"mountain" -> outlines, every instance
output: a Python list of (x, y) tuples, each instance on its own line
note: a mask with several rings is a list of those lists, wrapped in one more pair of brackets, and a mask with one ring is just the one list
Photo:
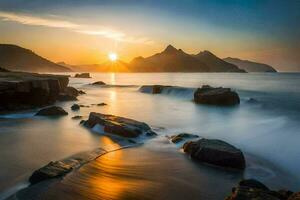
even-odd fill
[(196, 55), (191, 55), (186, 53), (180, 49), (177, 49), (171, 45), (168, 45), (165, 50), (161, 52), (145, 58), (143, 57), (137, 57), (132, 60), (129, 64), (129, 70), (133, 72), (244, 72), (244, 71), (233, 65), (225, 62), (208, 51), (202, 52)]
[(39, 72), (66, 72), (71, 71), (69, 68), (56, 64), (36, 54), (32, 51), (15, 45), (7, 44), (0, 44), (0, 67), (10, 70), (15, 71)]
[(246, 70), (248, 72), (278, 72), (271, 66), (266, 64), (254, 62), (246, 60), (240, 60), (242, 59), (227, 57), (229, 58), (224, 58), (225, 61), (233, 64), (237, 66), (242, 69)]
[(227, 62), (219, 58), (212, 53), (208, 51), (203, 51), (194, 56), (196, 58), (208, 66), (209, 66), (211, 72), (246, 72), (235, 65)]
[(94, 64), (76, 65), (70, 65), (63, 62), (62, 62), (56, 63), (69, 68), (73, 70), (71, 71), (84, 72), (129, 72), (128, 65), (127, 63), (120, 60), (118, 60), (114, 62), (108, 61), (104, 62), (100, 64)]

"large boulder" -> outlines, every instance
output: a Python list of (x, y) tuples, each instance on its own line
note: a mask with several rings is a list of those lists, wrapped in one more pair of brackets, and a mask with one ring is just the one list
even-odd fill
[(78, 73), (77, 75), (76, 73), (74, 77), (77, 78), (91, 78), (90, 75), (90, 73)]
[(80, 106), (77, 104), (73, 104), (71, 107), (72, 110), (75, 111), (80, 109)]
[(63, 108), (56, 106), (50, 106), (52, 107), (48, 107), (40, 110), (35, 114), (38, 116), (59, 116), (68, 115), (68, 114)]
[(224, 167), (239, 169), (244, 169), (245, 167), (245, 159), (243, 154), (240, 150), (233, 146), (221, 140), (211, 139), (204, 139), (204, 138), (197, 141), (190, 141), (185, 143), (183, 147), (185, 153), (189, 154), (191, 157), (200, 161), (219, 166)]
[(68, 76), (39, 74), (19, 72), (0, 72), (0, 104), (3, 110), (17, 110), (48, 105), (54, 103), (58, 98), (61, 92), (63, 92), (67, 86), (69, 81)]
[(140, 87), (139, 91), (143, 93), (158, 94), (162, 93), (162, 92), (164, 88), (169, 88), (173, 86), (156, 85), (144, 85)]
[(85, 121), (84, 125), (90, 128), (93, 128), (94, 126), (99, 125), (102, 127), (104, 132), (117, 135), (124, 137), (134, 138), (139, 136), (143, 134), (150, 136), (155, 134), (151, 129), (146, 123), (141, 122), (131, 119), (112, 115), (108, 115), (99, 113), (91, 112), (87, 121)]
[(194, 93), (194, 100), (196, 103), (203, 104), (217, 105), (226, 106), (235, 105), (240, 103), (240, 99), (237, 93), (229, 88), (224, 88), (220, 87), (218, 88), (214, 88), (210, 86), (206, 85), (205, 85), (200, 88), (197, 89)]
[[(292, 197), (293, 192), (284, 190), (276, 191), (271, 190), (266, 186), (260, 182), (256, 180), (252, 179), (247, 179), (249, 180), (242, 180), (238, 185), (238, 186), (232, 189), (232, 193), (224, 200), (291, 200)], [(292, 200), (296, 200), (297, 199), (292, 199)]]

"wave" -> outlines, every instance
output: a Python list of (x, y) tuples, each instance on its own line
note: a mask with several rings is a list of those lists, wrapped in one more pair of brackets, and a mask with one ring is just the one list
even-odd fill
[(139, 88), (139, 91), (143, 93), (153, 94), (157, 94), (170, 95), (185, 98), (192, 99), (196, 88), (183, 87), (177, 86), (172, 86), (154, 85), (144, 85)]

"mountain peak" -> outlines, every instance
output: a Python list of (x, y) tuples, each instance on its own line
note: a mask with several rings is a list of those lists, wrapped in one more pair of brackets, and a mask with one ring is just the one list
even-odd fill
[(169, 44), (163, 52), (166, 53), (174, 53), (178, 51), (176, 48)]
[(203, 56), (216, 56), (214, 54), (207, 50), (205, 50), (200, 52), (196, 55)]

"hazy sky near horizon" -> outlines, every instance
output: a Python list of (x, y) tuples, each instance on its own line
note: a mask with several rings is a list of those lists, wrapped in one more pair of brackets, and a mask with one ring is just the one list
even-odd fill
[(300, 71), (300, 0), (162, 0), (158, 1), (150, 0), (60, 0), (0, 0), (0, 43), (16, 44), (31, 49), (37, 53), (53, 61), (64, 61), (71, 64), (101, 63), (106, 59), (109, 52), (117, 52), (122, 60), (129, 61), (136, 56), (148, 56), (161, 51), (169, 44), (182, 49), (188, 53), (197, 53), (204, 50), (208, 50), (220, 57), (234, 57), (267, 63), (282, 71)]

